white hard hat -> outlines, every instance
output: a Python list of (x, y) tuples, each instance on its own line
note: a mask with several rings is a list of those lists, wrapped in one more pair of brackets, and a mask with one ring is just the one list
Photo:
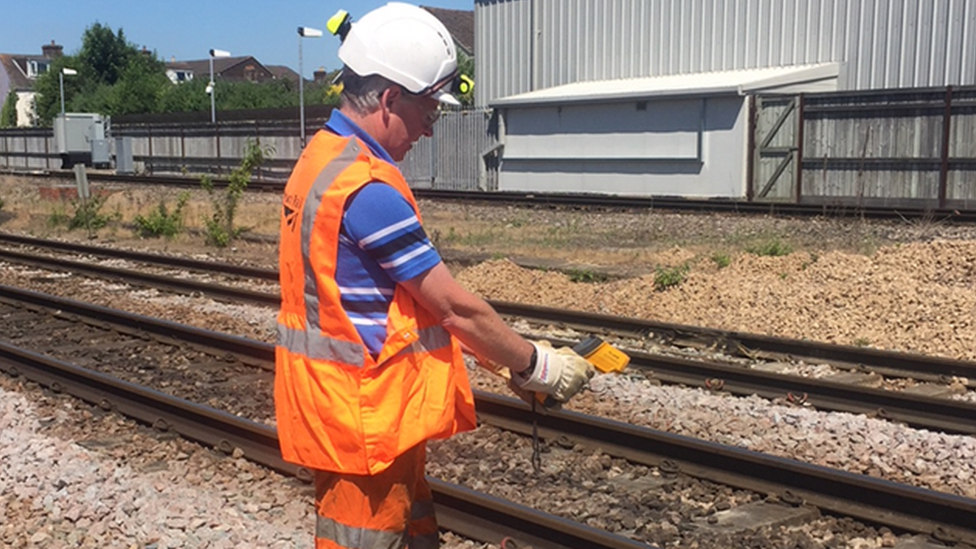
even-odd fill
[(352, 24), (339, 49), (338, 56), (343, 63), (360, 76), (380, 75), (400, 85), (410, 93), (429, 96), (441, 102), (456, 105), (461, 104), (448, 90), (458, 73), (456, 53), (453, 39), (443, 24), (430, 13), (416, 6), (399, 2), (391, 2), (370, 12)]

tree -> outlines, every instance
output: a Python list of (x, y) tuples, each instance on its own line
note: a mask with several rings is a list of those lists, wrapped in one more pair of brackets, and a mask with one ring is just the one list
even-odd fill
[(17, 114), (16, 105), (18, 100), (18, 96), (15, 90), (10, 90), (3, 105), (3, 107), (0, 111), (0, 127), (4, 128), (17, 127)]
[(89, 74), (96, 82), (113, 85), (120, 79), (132, 60), (140, 55), (137, 49), (126, 41), (123, 31), (121, 27), (115, 35), (111, 28), (97, 23), (87, 28), (82, 39), (82, 46), (77, 56), (82, 66), (89, 70)]
[(64, 67), (69, 67), (78, 71), (77, 75), (68, 76), (64, 78), (64, 89), (66, 110), (73, 111), (72, 99), (86, 87), (88, 73), (80, 68), (80, 63), (72, 56), (61, 56), (51, 60), (48, 71), (39, 76), (34, 82), (35, 100), (35, 111), (39, 124), (49, 126), (54, 118), (60, 111), (60, 90), (59, 75)]
[(166, 76), (163, 64), (155, 58), (140, 54), (130, 60), (111, 90), (109, 98), (108, 112), (112, 114), (126, 114), (159, 112), (159, 106), (164, 90), (172, 84)]

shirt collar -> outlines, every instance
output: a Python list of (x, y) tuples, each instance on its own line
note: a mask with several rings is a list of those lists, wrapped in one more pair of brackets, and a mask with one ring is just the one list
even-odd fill
[(326, 129), (342, 137), (356, 137), (363, 141), (374, 155), (392, 164), (396, 164), (389, 154), (373, 138), (338, 109), (334, 109), (332, 112), (328, 121), (325, 125)]

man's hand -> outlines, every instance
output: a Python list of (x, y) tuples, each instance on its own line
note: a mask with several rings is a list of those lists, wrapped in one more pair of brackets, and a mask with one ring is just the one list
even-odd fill
[(558, 402), (562, 403), (566, 402), (581, 390), (595, 373), (594, 367), (585, 359), (568, 347), (554, 349), (547, 341), (531, 342), (536, 349), (534, 362), (526, 372), (514, 373), (512, 380), (517, 387), (524, 391), (538, 392), (550, 395)]

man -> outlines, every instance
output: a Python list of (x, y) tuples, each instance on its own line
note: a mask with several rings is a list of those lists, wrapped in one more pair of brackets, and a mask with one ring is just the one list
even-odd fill
[(592, 367), (574, 352), (527, 341), (511, 330), (485, 301), (466, 291), (454, 280), (424, 232), (414, 196), (396, 165), (422, 135), (431, 136), (440, 103), (458, 104), (451, 87), (458, 77), (454, 43), (444, 26), (424, 9), (393, 2), (340, 27), (343, 93), (340, 107), (304, 150), (286, 186), (281, 226), (280, 259), (282, 305), (278, 320), (275, 392), (278, 433), (284, 458), (316, 471), (316, 548), (437, 548), (438, 534), (430, 490), (424, 478), (427, 439), (447, 437), (476, 426), (472, 395), (462, 357), (462, 347), (485, 361), (508, 366), (518, 393), (541, 392), (563, 403), (580, 390), (594, 373)]

